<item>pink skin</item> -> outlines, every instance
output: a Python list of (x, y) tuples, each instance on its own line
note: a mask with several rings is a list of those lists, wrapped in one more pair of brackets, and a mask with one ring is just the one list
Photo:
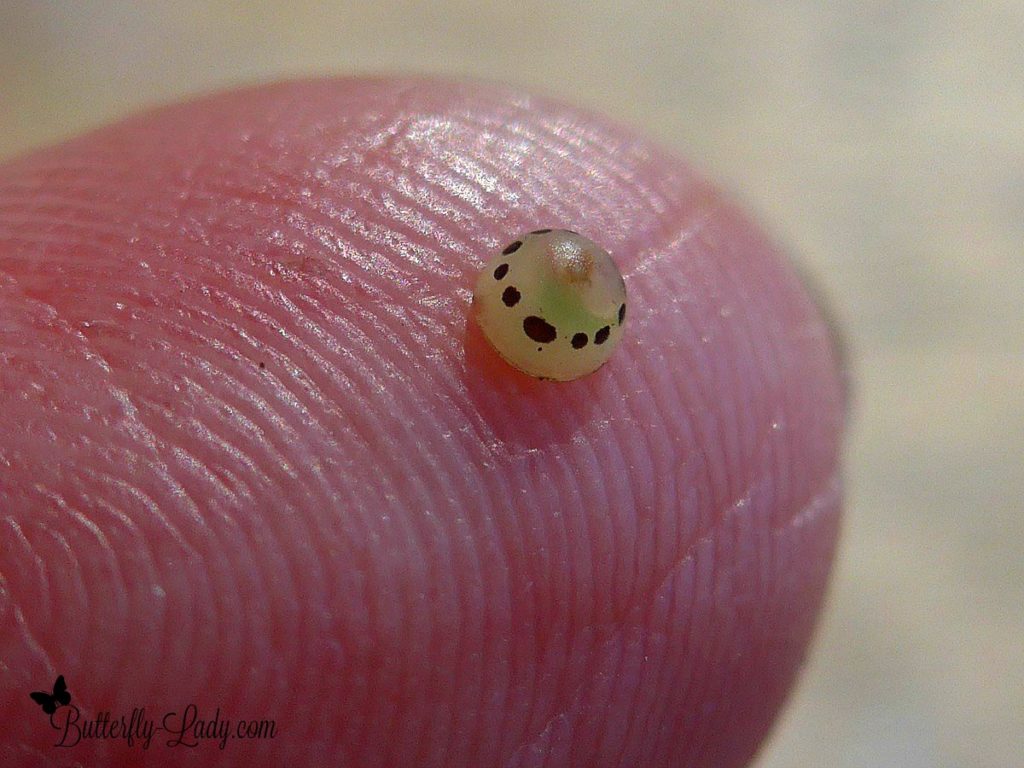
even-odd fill
[[(740, 766), (751, 758), (779, 710), (807, 648), (834, 551), (840, 505), (838, 462), (843, 394), (826, 324), (789, 266), (764, 235), (689, 168), (630, 132), (563, 105), (490, 85), (365, 78), (291, 83), (224, 94), (149, 113), (0, 166), (0, 757), (4, 766), (83, 765), (494, 766)], [(532, 380), (505, 365), (467, 319), (475, 274), (489, 256), (520, 232), (553, 225), (576, 229), (614, 254), (628, 283), (626, 335), (609, 363), (593, 375), (567, 384)], [(196, 702), (202, 717), (275, 718), (275, 739), (171, 748), (94, 740), (63, 750), (29, 692), (50, 684), (62, 672), (83, 718), (145, 706), (151, 718)]]

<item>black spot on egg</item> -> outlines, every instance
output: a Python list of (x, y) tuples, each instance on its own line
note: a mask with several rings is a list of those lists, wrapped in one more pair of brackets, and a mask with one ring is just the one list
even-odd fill
[(595, 333), (594, 339), (594, 343), (598, 345), (602, 344), (608, 339), (610, 332), (609, 326), (604, 326)]
[(523, 321), (523, 328), (526, 335), (533, 340), (542, 343), (550, 343), (557, 337), (557, 329), (548, 323), (542, 318), (533, 315), (529, 315)]
[(623, 323), (625, 315), (626, 308), (624, 302), (620, 307), (618, 311), (618, 322), (620, 326)]
[(521, 295), (519, 291), (513, 286), (508, 286), (504, 291), (502, 295), (502, 300), (505, 305), (509, 307), (513, 307), (519, 302)]
[(509, 267), (508, 263), (503, 263), (496, 267), (493, 274), (495, 279), (500, 281), (508, 273)]
[(572, 337), (571, 344), (574, 349), (580, 349), (586, 346), (588, 342), (587, 333), (579, 332)]
[(535, 230), (529, 233), (530, 234), (543, 234), (550, 233), (552, 230), (549, 228), (545, 229), (541, 229)]
[(507, 246), (502, 252), (503, 255), (508, 255), (513, 253), (521, 247), (522, 243), (521, 241), (517, 240)]

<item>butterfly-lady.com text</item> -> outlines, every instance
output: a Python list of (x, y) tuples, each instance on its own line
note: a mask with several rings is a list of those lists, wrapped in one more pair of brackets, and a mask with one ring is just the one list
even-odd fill
[(79, 709), (72, 705), (59, 708), (56, 714), (51, 716), (51, 725), (61, 733), (55, 746), (72, 747), (87, 739), (123, 739), (129, 747), (137, 743), (144, 749), (148, 749), (156, 732), (166, 734), (165, 744), (169, 747), (183, 746), (193, 748), (203, 743), (215, 742), (222, 751), (230, 739), (246, 740), (274, 738), (276, 731), (276, 721), (267, 719), (234, 721), (222, 717), (218, 707), (210, 719), (201, 718), (196, 704), (190, 704), (181, 712), (166, 712), (159, 725), (147, 716), (144, 708), (134, 708), (129, 716), (112, 717), (110, 712), (101, 712), (93, 719), (83, 718)]

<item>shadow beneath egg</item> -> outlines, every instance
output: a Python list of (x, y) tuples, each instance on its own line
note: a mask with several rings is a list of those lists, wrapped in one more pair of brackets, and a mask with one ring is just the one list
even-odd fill
[(600, 418), (602, 393), (606, 372), (601, 369), (574, 381), (542, 380), (523, 373), (506, 362), (491, 345), (470, 312), (467, 316), (463, 337), (464, 363), (462, 374), (466, 394), (493, 440), (513, 448), (543, 449), (552, 445), (567, 443), (595, 418)]

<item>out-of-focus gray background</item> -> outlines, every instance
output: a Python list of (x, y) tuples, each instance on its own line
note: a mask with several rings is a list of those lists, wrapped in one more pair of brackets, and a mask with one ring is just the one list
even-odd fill
[(144, 106), (197, 91), (288, 75), (403, 70), (474, 75), (511, 81), (606, 111), (697, 160), (750, 206), (805, 263), (832, 300), (850, 338), (857, 401), (848, 450), (848, 517), (828, 607), (811, 659), (790, 707), (758, 762), (758, 768), (1013, 768), (1024, 765), (1024, 80), (1024, 1), (739, 0), (571, 4), (532, 0), (486, 5), (468, 0), (343, 2), (284, 0), (245, 3), (186, 0), (151, 2), (0, 0), (0, 158), (58, 139)]

